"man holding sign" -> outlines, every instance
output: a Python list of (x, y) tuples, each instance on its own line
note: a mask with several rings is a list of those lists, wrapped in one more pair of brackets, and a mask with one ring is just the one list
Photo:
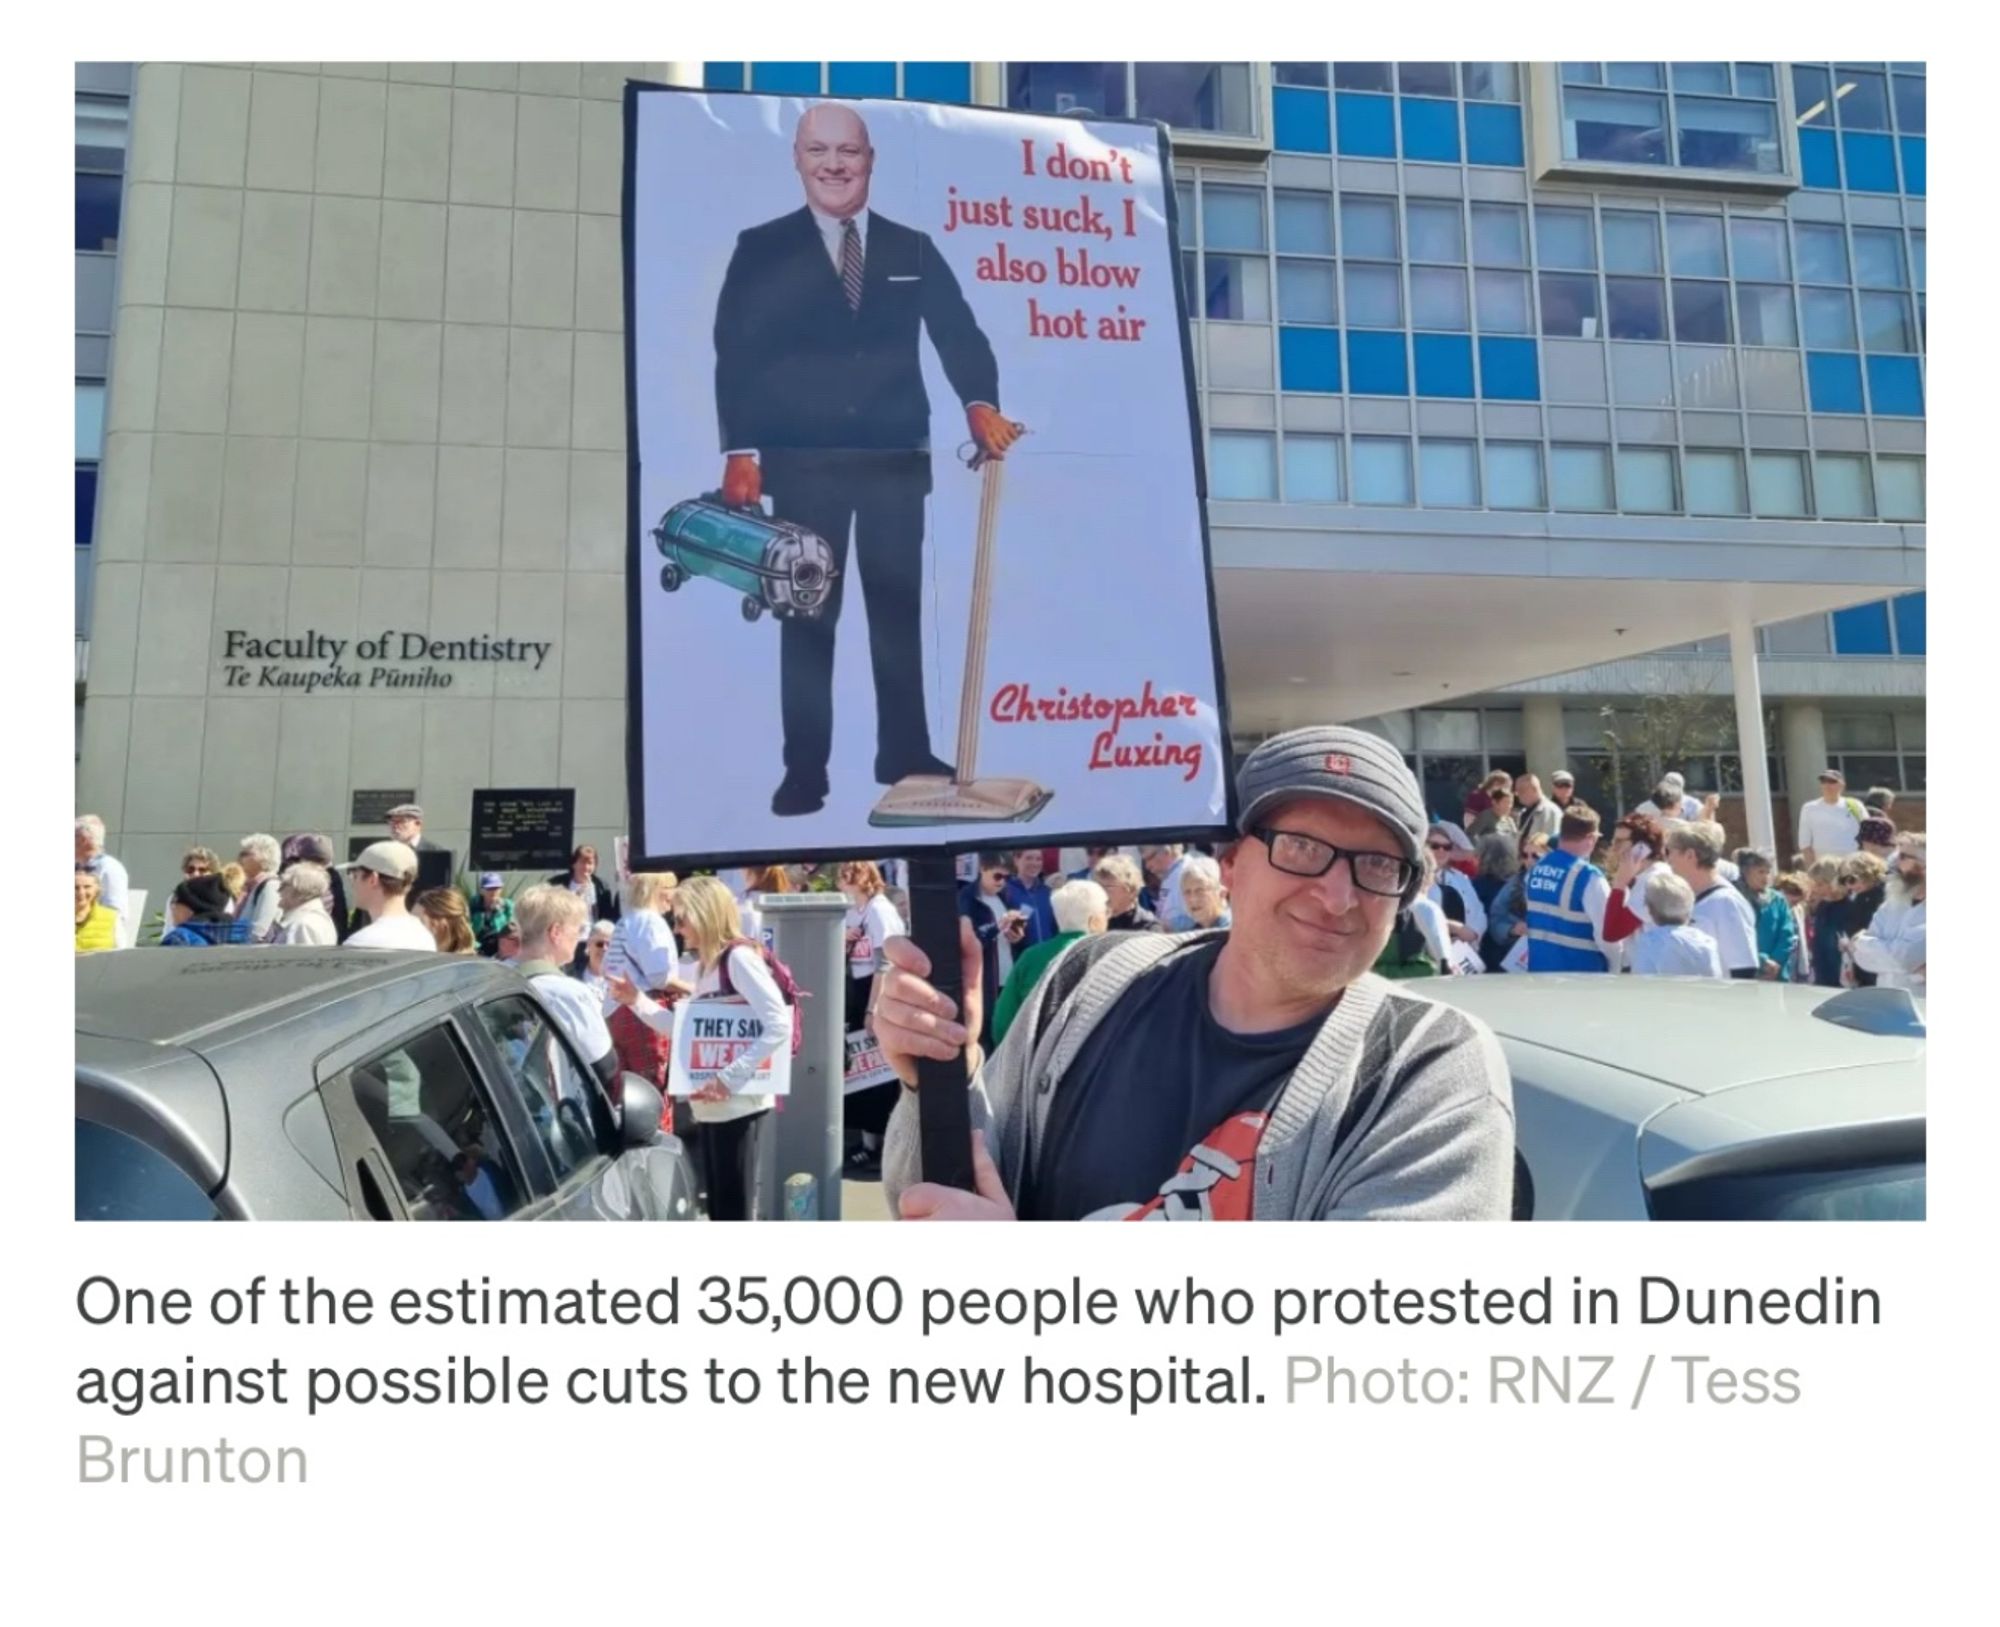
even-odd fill
[[(1475, 1019), (1370, 975), (1401, 907), (1421, 889), (1427, 816), (1416, 781), (1392, 744), (1354, 729), (1316, 726), (1273, 737), (1250, 755), (1239, 774), (1239, 838), (1222, 857), (1235, 915), (1232, 932), (1087, 936), (1057, 959), (983, 1068), (956, 1011), (924, 979), (930, 965), (907, 939), (891, 943), (873, 1020), (886, 1057), (906, 1084), (889, 1132), (884, 1182), (904, 1219), (1508, 1219), (1514, 1178), (1511, 1086), (1493, 1034)], [(971, 1049), (975, 1192), (918, 1182), (917, 1058), (951, 1058)], [(967, 993), (979, 990), (976, 943), (963, 958)]]
[(997, 361), (950, 268), (926, 234), (883, 217), (868, 206), (875, 155), (866, 124), (853, 109), (827, 102), (808, 109), (796, 127), (792, 157), (805, 192), (805, 207), (742, 232), (723, 281), (714, 324), (716, 404), (725, 463), (721, 495), (733, 507), (755, 506), (768, 493), (776, 515), (817, 533), (833, 551), (836, 574), (824, 613), (782, 622), (780, 659), (785, 775), (770, 804), (781, 817), (817, 813), (828, 794), (835, 632), (847, 580), (850, 526), (866, 599), (876, 700), (875, 778), (886, 786), (912, 775), (952, 775), (930, 746), (922, 666), (922, 547), (930, 471), (930, 407), (920, 371), (919, 330), (927, 332), (964, 411), (978, 456), (999, 459), (1021, 432), (999, 413)]

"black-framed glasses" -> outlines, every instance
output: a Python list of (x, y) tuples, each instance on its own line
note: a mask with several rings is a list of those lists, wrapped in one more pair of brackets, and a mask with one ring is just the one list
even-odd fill
[(1250, 833), (1266, 845), (1273, 867), (1284, 873), (1308, 879), (1323, 876), (1342, 858), (1346, 859), (1355, 884), (1360, 890), (1382, 897), (1401, 897), (1415, 877), (1415, 866), (1401, 855), (1376, 851), (1344, 849), (1306, 834), (1259, 826)]

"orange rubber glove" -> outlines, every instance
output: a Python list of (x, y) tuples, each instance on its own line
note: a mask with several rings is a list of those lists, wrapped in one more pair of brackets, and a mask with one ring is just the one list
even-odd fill
[(727, 457), (722, 482), (721, 491), (724, 502), (734, 507), (753, 507), (759, 504), (762, 496), (761, 469), (757, 459), (747, 454), (732, 454)]
[(973, 441), (986, 458), (1001, 458), (1023, 433), (1023, 426), (1008, 419), (993, 407), (976, 403), (966, 409), (968, 426)]

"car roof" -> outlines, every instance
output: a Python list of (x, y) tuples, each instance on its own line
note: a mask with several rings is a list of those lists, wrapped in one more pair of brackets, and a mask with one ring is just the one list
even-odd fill
[(1402, 985), (1480, 1018), (1501, 1037), (1584, 1058), (1598, 1065), (1654, 1079), (1702, 1096), (1756, 1082), (1889, 1064), (1921, 1067), (1926, 1050), (1923, 1035), (1866, 1033), (1814, 1016), (1816, 1008), (1843, 991), (1809, 986), (1745, 980), (1659, 978), (1624, 975), (1497, 974), (1427, 979)]
[(406, 984), (410, 1003), (462, 987), (468, 991), (490, 982), (512, 980), (514, 974), (490, 960), (415, 951), (221, 947), (207, 950), (139, 949), (79, 958), (76, 970), (76, 1030), (78, 1034), (200, 1049), (284, 1024), (339, 997)]

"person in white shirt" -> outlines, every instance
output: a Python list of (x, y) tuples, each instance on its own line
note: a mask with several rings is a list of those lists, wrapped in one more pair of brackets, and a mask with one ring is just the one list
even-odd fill
[(1655, 877), (1646, 891), (1647, 908), (1652, 924), (1642, 929), (1626, 946), (1629, 970), (1636, 975), (1723, 978), (1725, 974), (1716, 942), (1708, 933), (1690, 923), (1695, 895), (1687, 882), (1670, 873)]
[[(1717, 872), (1727, 837), (1721, 826), (1712, 821), (1695, 821), (1674, 828), (1666, 837), (1669, 869), (1691, 888), (1695, 900), (1692, 923), (1714, 938), (1726, 973), (1730, 978), (1756, 980), (1759, 968), (1754, 911), (1739, 889)], [(1649, 902), (1657, 880), (1647, 889)]]
[(235, 917), (240, 924), (236, 941), (251, 945), (275, 943), (281, 909), (279, 872), (281, 867), (281, 851), (278, 841), (269, 834), (257, 833), (242, 837), (237, 861), (245, 875), (245, 890), (237, 905)]
[[(603, 970), (607, 979), (625, 979), (656, 999), (664, 997), (675, 979), (680, 951), (668, 913), (676, 907), (679, 882), (674, 872), (644, 872), (632, 875), (627, 885), (625, 904), (604, 959)], [(641, 1022), (630, 1010), (612, 1010), (610, 1025), (622, 1068), (644, 1076), (665, 1093), (671, 1052), (671, 1035)]]
[(1701, 801), (1686, 793), (1684, 777), (1679, 771), (1670, 771), (1664, 775), (1650, 798), (1632, 811), (1656, 818), (1687, 821), (1699, 820), (1709, 816), (1710, 811)]
[(1152, 902), (1148, 906), (1164, 928), (1169, 932), (1193, 930), (1192, 920), (1186, 915), (1180, 892), (1183, 849), (1177, 844), (1141, 846), (1140, 858)]
[(1920, 833), (1904, 833), (1898, 837), (1898, 859), (1885, 881), (1886, 896), (1866, 929), (1852, 936), (1849, 946), (1857, 969), (1875, 974), (1878, 987), (1904, 988), (1919, 996), (1926, 994), (1927, 952), (1926, 892), (1926, 837)]
[[(885, 964), (884, 948), (889, 938), (903, 935), (906, 929), (876, 863), (854, 860), (841, 866), (838, 878), (848, 905), (848, 967), (846, 1025), (850, 1033), (866, 1027), (878, 968)], [(900, 1088), (894, 1080), (845, 1097), (844, 1114), (847, 1129), (858, 1132), (858, 1143), (847, 1156), (850, 1175), (879, 1177), (883, 1136)]]
[(126, 907), (129, 883), (126, 870), (122, 863), (104, 850), (106, 831), (103, 820), (95, 815), (82, 815), (75, 820), (75, 868), (90, 872), (99, 882), (98, 902), (103, 906), (123, 914)]
[(330, 908), (331, 877), (326, 868), (313, 862), (300, 860), (285, 868), (279, 878), (279, 903), (282, 911), (273, 941), (278, 944), (332, 947), (339, 941)]
[(1855, 800), (1844, 795), (1844, 775), (1837, 769), (1828, 767), (1818, 773), (1819, 797), (1800, 808), (1798, 833), (1799, 845), (1809, 865), (1819, 857), (1843, 857), (1858, 851), (1860, 830), (1865, 812)]
[(371, 843), (359, 857), (344, 867), (353, 904), (369, 915), (369, 924), (348, 937), (343, 947), (350, 949), (404, 949), (437, 952), (437, 945), (428, 927), (409, 912), (406, 899), (418, 873), (417, 855), (405, 843), (391, 839)]
[(543, 883), (526, 889), (518, 898), (516, 916), (522, 947), (514, 968), (528, 979), (543, 1004), (615, 1103), (620, 1070), (615, 1044), (603, 1014), (604, 998), (567, 973), (591, 917), (590, 904), (563, 886)]
[[(744, 1092), (766, 1059), (790, 1046), (793, 1015), (767, 965), (765, 948), (740, 937), (737, 904), (725, 885), (711, 877), (695, 877), (680, 887), (675, 913), (698, 962), (698, 980), (691, 994), (697, 998), (728, 992), (742, 998), (761, 1027), (756, 1041), (692, 1095), (693, 1116), (701, 1128), (696, 1144), (711, 1221), (757, 1219), (759, 1141), (770, 1115), (771, 1095)], [(657, 1029), (672, 1030), (673, 1013), (622, 978), (612, 980), (613, 997), (640, 1020)]]
[(598, 996), (602, 1003), (611, 992), (605, 970), (608, 951), (615, 932), (615, 923), (609, 920), (599, 920), (593, 924), (585, 941), (584, 969), (578, 980), (585, 988)]
[[(1488, 922), (1487, 911), (1470, 878), (1451, 865), (1453, 860), (1472, 855), (1474, 849), (1469, 837), (1460, 827), (1445, 821), (1431, 826), (1426, 839), (1427, 851), (1435, 868), (1436, 879), (1424, 895), (1446, 915), (1450, 939), (1477, 947), (1486, 933)], [(1442, 894), (1448, 887), (1462, 903), (1462, 919), (1452, 920)]]

